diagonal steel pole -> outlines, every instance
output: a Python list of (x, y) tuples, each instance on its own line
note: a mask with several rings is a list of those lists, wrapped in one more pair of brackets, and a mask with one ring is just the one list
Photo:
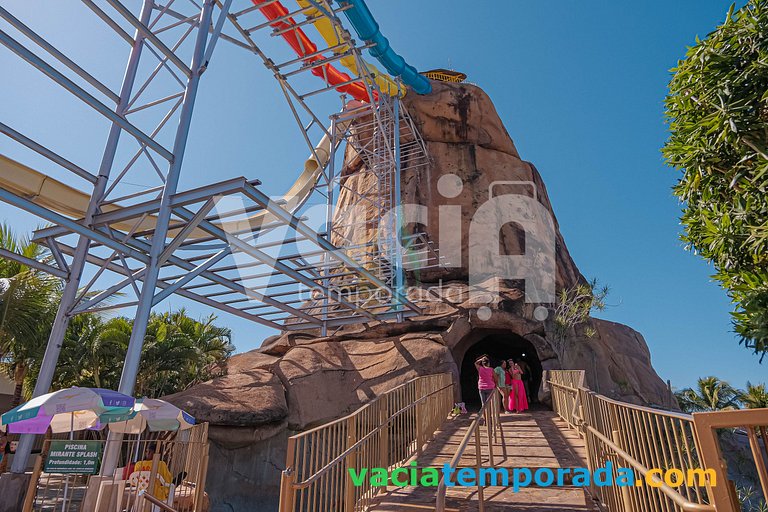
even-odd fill
[[(90, 244), (90, 238), (80, 235), (67, 283), (56, 315), (33, 393), (33, 397), (39, 396), (48, 392), (52, 382), (70, 317), (69, 315), (78, 290)], [(83, 222), (86, 226), (90, 226), (106, 189), (110, 172), (113, 165), (124, 119), (122, 123), (113, 120), (90, 201)], [(121, 115), (126, 107), (135, 81), (144, 40), (137, 30), (120, 91), (120, 100), (117, 107), (117, 116)], [(34, 440), (34, 435), (23, 435), (19, 442), (11, 469), (12, 473), (25, 473)], [(153, 0), (144, 0), (140, 17), (145, 23), (149, 20), (154, 4)]]
[(166, 246), (166, 241), (173, 207), (172, 202), (178, 183), (201, 74), (204, 68), (202, 67), (212, 15), (214, 0), (206, 0), (201, 12), (197, 29), (196, 40), (191, 66), (191, 73), (188, 79), (173, 148), (173, 159), (168, 171), (149, 254), (150, 259), (143, 281), (142, 291), (139, 301), (118, 390), (120, 393), (132, 394), (135, 385), (146, 329), (152, 306), (161, 265), (160, 259)]
[[(172, 200), (177, 188), (201, 74), (204, 70), (203, 62), (213, 10), (214, 0), (206, 0), (200, 13), (194, 50), (172, 152), (174, 157), (171, 161), (163, 190), (154, 233), (149, 251), (149, 259), (143, 279), (143, 284), (136, 311), (131, 334), (118, 389), (121, 393), (132, 395), (135, 387), (148, 322), (153, 304), (156, 288), (159, 284), (159, 272), (162, 265), (161, 258), (166, 247), (166, 241), (173, 208)], [(102, 462), (101, 475), (110, 475), (116, 466), (121, 435), (110, 432)]]

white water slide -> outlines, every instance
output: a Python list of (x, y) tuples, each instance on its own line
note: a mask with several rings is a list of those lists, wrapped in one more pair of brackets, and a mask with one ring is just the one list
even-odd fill
[[(74, 219), (84, 218), (90, 199), (90, 193), (79, 190), (3, 155), (0, 155), (0, 187), (27, 199), (40, 206)], [(331, 138), (325, 135), (305, 162), (303, 169), (297, 179), (281, 198), (276, 199), (282, 208), (292, 214), (296, 213), (308, 200), (323, 171), (328, 164), (333, 150)], [(129, 219), (110, 225), (115, 229), (128, 232), (154, 232), (157, 219), (153, 214), (142, 219)], [(261, 211), (248, 217), (247, 221), (252, 228), (256, 229), (272, 220), (268, 211)], [(104, 204), (101, 213), (107, 213), (121, 209), (120, 204)], [(340, 126), (342, 130), (346, 127)]]

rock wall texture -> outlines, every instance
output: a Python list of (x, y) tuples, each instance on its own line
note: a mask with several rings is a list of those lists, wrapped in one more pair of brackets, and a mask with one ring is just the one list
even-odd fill
[[(525, 194), (539, 202), (555, 218), (542, 177), (533, 165), (522, 160), (488, 96), (476, 85), (436, 83), (430, 96), (406, 95), (405, 104), (425, 140), (433, 165), (401, 176), (402, 202), (425, 206), (431, 219), (437, 219), (440, 205), (460, 205), (460, 222), (451, 228), (460, 232), (462, 255), (453, 268), (439, 268), (409, 273), (409, 283), (417, 292), (440, 284), (444, 301), (436, 301), (427, 293), (411, 295), (423, 309), (423, 314), (396, 324), (349, 325), (327, 338), (312, 332), (293, 332), (271, 337), (257, 350), (232, 357), (227, 375), (167, 398), (211, 426), (212, 453), (209, 483), (213, 512), (275, 510), (287, 436), (349, 413), (378, 394), (419, 375), (450, 371), (458, 379), (464, 358), (477, 343), (491, 335), (512, 338), (531, 347), (542, 370), (562, 368), (586, 369), (590, 387), (600, 393), (634, 403), (664, 405), (669, 402), (667, 388), (652, 368), (649, 350), (642, 336), (627, 326), (598, 319), (590, 321), (596, 334), (588, 339), (575, 330), (569, 338), (561, 361), (550, 343), (551, 323), (534, 319), (532, 306), (524, 301), (524, 281), (505, 280), (490, 305), (491, 313), (480, 318), (467, 287), (472, 256), (469, 226), (475, 214), (491, 193)], [(553, 263), (557, 290), (586, 282), (571, 257), (555, 220), (556, 250)], [(514, 223), (502, 226), (499, 254), (525, 254), (525, 233)], [(461, 179), (461, 191), (454, 197), (445, 197), (437, 187), (440, 177), (450, 173)], [(436, 220), (418, 228), (425, 231), (431, 240), (440, 241), (439, 224)], [(351, 159), (344, 176), (353, 185), (362, 162)], [(371, 239), (370, 227), (356, 235), (360, 241)], [(547, 400), (546, 389), (538, 391), (539, 399)], [(341, 194), (340, 207), (348, 199)]]

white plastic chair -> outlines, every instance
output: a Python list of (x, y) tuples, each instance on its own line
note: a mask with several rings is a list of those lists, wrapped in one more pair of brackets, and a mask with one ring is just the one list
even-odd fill
[[(130, 490), (130, 494), (137, 496), (132, 507), (132, 512), (136, 512), (140, 510), (139, 503), (144, 500), (139, 500), (138, 496), (145, 492), (152, 493), (152, 491), (149, 487), (151, 478), (151, 471), (134, 471), (129, 477), (127, 482)], [(175, 486), (173, 483), (167, 483), (160, 475), (156, 475), (155, 481), (164, 487), (168, 487), (168, 497), (165, 503), (172, 507), (173, 505)], [(160, 512), (158, 505), (152, 505), (151, 512)]]

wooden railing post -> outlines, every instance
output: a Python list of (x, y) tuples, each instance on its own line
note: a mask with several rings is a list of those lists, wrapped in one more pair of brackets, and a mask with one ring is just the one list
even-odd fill
[[(160, 459), (160, 451), (156, 444), (156, 453), (153, 455), (149, 480), (147, 489), (144, 494), (154, 495), (155, 486), (157, 481), (158, 470)], [(152, 508), (150, 503), (146, 500), (141, 495), (137, 495), (137, 499), (141, 505), (139, 508), (140, 512), (147, 512), (147, 510)]]
[(417, 401), (414, 408), (414, 412), (416, 449), (417, 458), (422, 455), (422, 447), (424, 443), (424, 434), (423, 430), (424, 412), (429, 413), (430, 409), (429, 405), (430, 405), (428, 396), (425, 400), (426, 404), (420, 399), (426, 395), (423, 391), (422, 387), (424, 387), (420, 381), (417, 390), (416, 399)]
[[(747, 432), (753, 457), (755, 462), (760, 482), (763, 490), (768, 490), (768, 470), (765, 462), (764, 455), (761, 450), (755, 427), (747, 427)], [(768, 452), (768, 444), (764, 448), (767, 454)]]
[[(624, 512), (634, 512), (632, 506), (629, 488), (625, 486), (621, 486), (620, 491), (623, 509)], [(621, 438), (619, 430), (612, 430), (612, 439), (615, 444), (620, 448), (624, 449), (624, 446), (622, 445)]]
[(478, 512), (484, 512), (484, 491), (482, 483), (480, 477), (480, 469), (482, 466), (481, 450), (481, 446), (479, 428), (475, 429), (475, 439), (476, 461), (476, 473), (478, 492)]
[(209, 449), (210, 445), (206, 442), (203, 449), (202, 458), (202, 465), (198, 473), (199, 477), (196, 483), (195, 497), (194, 512), (203, 512), (203, 509), (206, 483), (209, 460)]
[[(484, 415), (486, 426), (488, 442), (489, 454), (489, 465), (492, 466), (495, 464), (495, 459), (493, 446), (494, 444), (493, 436), (494, 424), (493, 426), (492, 404), (488, 407), (486, 407)], [(494, 392), (488, 400), (496, 400), (496, 396)]]
[(286, 458), (286, 468), (281, 475), (281, 488), (279, 500), (279, 512), (293, 512), (294, 508), (294, 502), (295, 492), (294, 485), (296, 478), (296, 473), (293, 465), (295, 461), (296, 443), (296, 439), (292, 437), (288, 439)]
[(32, 512), (37, 490), (37, 486), (42, 469), (43, 460), (43, 456), (39, 455), (36, 459), (31, 477), (28, 486), (23, 505), (23, 512)]
[[(380, 467), (387, 469), (389, 468), (389, 416), (388, 395), (385, 395), (380, 402)], [(381, 488), (382, 493), (387, 491), (387, 487), (385, 486)]]
[(722, 455), (716, 432), (708, 420), (708, 413), (693, 413), (693, 419), (694, 429), (702, 467), (714, 470), (717, 481), (717, 486), (706, 485), (709, 495), (718, 512), (739, 512), (741, 508), (735, 490), (728, 479), (727, 465)]
[[(344, 512), (354, 512), (356, 503), (356, 489), (349, 474), (350, 468), (357, 469), (357, 457), (355, 452), (351, 452), (347, 457), (347, 461), (345, 465), (344, 484)], [(352, 416), (347, 419), (347, 440), (346, 445), (347, 449), (351, 448), (357, 442), (356, 423), (356, 417)]]
[(506, 461), (508, 457), (507, 447), (502, 424), (501, 413), (502, 408), (497, 405), (495, 417), (497, 424), (500, 436), (502, 448), (503, 460)]

